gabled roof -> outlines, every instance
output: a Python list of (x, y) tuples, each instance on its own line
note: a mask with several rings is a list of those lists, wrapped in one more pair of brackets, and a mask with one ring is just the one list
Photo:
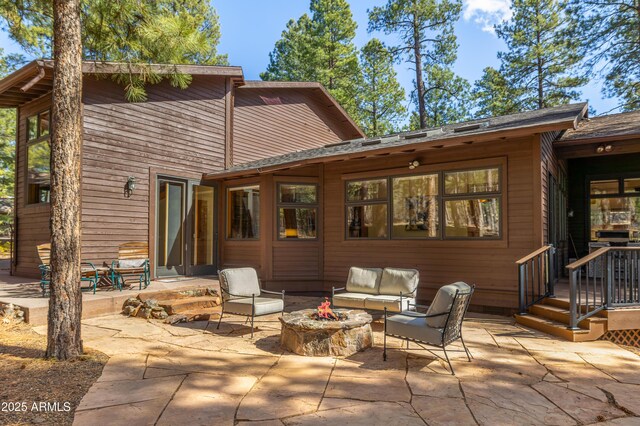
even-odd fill
[(337, 112), (336, 116), (345, 126), (350, 128), (349, 137), (366, 137), (365, 133), (323, 85), (317, 82), (300, 82), (278, 81), (262, 81), (248, 80), (239, 86), (238, 90), (264, 89), (301, 90), (308, 90), (318, 94), (318, 98), (322, 105), (328, 108), (335, 108)]
[(640, 110), (597, 117), (582, 121), (576, 128), (568, 130), (557, 142), (559, 144), (597, 142), (612, 139), (618, 140), (636, 138), (640, 137)]
[[(16, 107), (39, 97), (51, 91), (52, 87), (54, 60), (41, 59), (33, 61), (0, 80), (0, 108), (7, 107)], [(240, 81), (244, 79), (242, 67), (232, 66), (186, 65), (156, 64), (148, 64), (147, 67), (157, 74), (171, 74), (176, 72), (193, 75), (212, 75), (229, 77)], [(83, 61), (83, 73), (90, 74), (112, 74), (139, 70), (142, 67), (124, 63), (91, 61)]]
[(227, 178), (259, 174), (295, 167), (341, 160), (389, 154), (395, 152), (412, 152), (420, 150), (436, 149), (504, 138), (524, 136), (551, 131), (562, 131), (575, 128), (587, 113), (587, 103), (578, 103), (502, 116), (480, 119), (433, 128), (394, 134), (376, 138), (357, 139), (325, 145), (324, 147), (289, 153), (235, 166), (223, 172), (208, 174), (204, 178), (212, 179)]

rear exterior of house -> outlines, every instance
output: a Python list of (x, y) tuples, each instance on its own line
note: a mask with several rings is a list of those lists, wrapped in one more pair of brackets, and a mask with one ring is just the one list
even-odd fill
[[(118, 244), (131, 241), (148, 241), (153, 277), (214, 274), (219, 268), (255, 266), (266, 288), (296, 291), (326, 291), (345, 282), (350, 266), (417, 268), (420, 272), (419, 301), (429, 301), (441, 285), (459, 280), (477, 285), (473, 308), (498, 313), (525, 311), (553, 293), (552, 283), (574, 273), (566, 267), (603, 244), (597, 230), (629, 230), (629, 245), (635, 244), (640, 226), (636, 215), (640, 144), (637, 112), (587, 120), (587, 104), (576, 104), (365, 140), (360, 130), (320, 85), (311, 83), (246, 82), (238, 67), (189, 67), (186, 71), (195, 77), (187, 90), (178, 90), (165, 83), (148, 87), (148, 102), (126, 103), (122, 88), (103, 75), (95, 76), (97, 64), (88, 64), (84, 82), (82, 174), (82, 257), (100, 265), (117, 257)], [(36, 245), (48, 241), (48, 117), (51, 63), (38, 61), (0, 82), (0, 106), (18, 107), (15, 274), (35, 276), (38, 263)], [(136, 182), (132, 194), (127, 192), (128, 182)], [(108, 75), (108, 64), (98, 71)]]
[[(82, 259), (100, 265), (117, 258), (119, 244), (133, 241), (149, 242), (152, 273), (155, 277), (186, 275), (214, 274), (218, 268), (217, 226), (220, 214), (218, 189), (214, 183), (201, 181), (203, 174), (231, 167), (235, 161), (255, 160), (263, 157), (275, 140), (274, 152), (286, 145), (297, 150), (363, 135), (361, 131), (319, 84), (311, 83), (291, 84), (245, 83), (240, 67), (181, 66), (180, 71), (191, 74), (194, 79), (187, 89), (174, 88), (167, 81), (147, 87), (148, 100), (140, 103), (126, 102), (122, 87), (113, 82), (109, 75), (117, 70), (117, 65), (86, 63), (83, 85), (82, 206)], [(18, 111), (16, 175), (15, 248), (12, 268), (16, 275), (37, 277), (39, 261), (36, 246), (49, 241), (49, 147), (52, 62), (35, 61), (0, 82), (0, 102), (2, 107), (15, 107)], [(135, 190), (127, 192), (127, 181), (135, 181)]]

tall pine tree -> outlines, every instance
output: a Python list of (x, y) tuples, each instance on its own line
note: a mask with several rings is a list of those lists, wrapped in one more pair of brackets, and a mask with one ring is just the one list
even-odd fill
[(586, 67), (588, 74), (593, 77), (604, 75), (604, 95), (610, 97), (619, 97), (621, 101), (620, 109), (628, 111), (640, 108), (640, 0), (572, 0), (571, 13), (580, 20), (581, 27), (588, 31), (588, 37), (582, 37), (584, 50), (587, 56)]
[(468, 101), (462, 98), (468, 90), (456, 93), (454, 87), (468, 86), (458, 77), (450, 70), (457, 57), (458, 44), (453, 28), (460, 16), (461, 4), (460, 0), (389, 0), (384, 7), (375, 7), (369, 11), (369, 31), (380, 30), (387, 34), (396, 34), (401, 42), (391, 50), (399, 57), (404, 57), (406, 61), (414, 65), (415, 74), (413, 98), (418, 108), (418, 121), (416, 127), (425, 128), (430, 125), (444, 124), (448, 117), (466, 115), (465, 110), (457, 114), (441, 111), (427, 111), (427, 109), (439, 108), (455, 99), (457, 105), (468, 105)]
[[(157, 63), (181, 64), (188, 63), (211, 64), (226, 64), (226, 56), (217, 54), (220, 32), (217, 14), (207, 0), (123, 0), (117, 1), (83, 0), (80, 5), (82, 28), (82, 52), (84, 60), (128, 62), (137, 64), (144, 69), (144, 64)], [(20, 44), (25, 51), (36, 57), (52, 57), (53, 6), (51, 1), (38, 0), (30, 2), (0, 1), (0, 15), (11, 38)], [(125, 86), (128, 99), (135, 101), (146, 99), (145, 84), (158, 82), (163, 78), (147, 69), (147, 72), (137, 73), (125, 72), (115, 76)], [(191, 81), (190, 77), (175, 71), (167, 76), (175, 87), (186, 87)]]
[(538, 109), (565, 104), (580, 97), (579, 87), (585, 85), (587, 80), (580, 72), (580, 66), (583, 56), (579, 47), (579, 40), (584, 36), (578, 32), (578, 24), (574, 16), (567, 12), (567, 3), (563, 0), (513, 0), (512, 6), (513, 16), (511, 20), (496, 27), (496, 34), (507, 43), (507, 51), (498, 53), (501, 64), (500, 72), (504, 75), (511, 89), (518, 92), (518, 109), (523, 110)]
[(357, 25), (353, 19), (350, 7), (346, 0), (311, 0), (310, 6), (311, 18), (304, 15), (297, 21), (290, 21), (270, 56), (270, 62), (265, 73), (260, 74), (263, 80), (308, 80), (321, 82), (353, 118), (357, 118), (357, 109), (355, 101), (356, 85), (359, 75), (357, 50), (353, 42)]
[(397, 79), (397, 75), (393, 67), (394, 59), (391, 53), (380, 40), (373, 38), (361, 49), (360, 58), (360, 66), (362, 73), (356, 97), (363, 130), (369, 137), (397, 132), (406, 112), (405, 103), (405, 92)]
[(515, 113), (519, 111), (518, 96), (519, 98), (519, 91), (511, 86), (503, 74), (492, 67), (486, 67), (481, 78), (475, 82), (472, 95), (475, 105), (478, 108), (475, 114), (476, 117), (485, 117), (505, 115)]

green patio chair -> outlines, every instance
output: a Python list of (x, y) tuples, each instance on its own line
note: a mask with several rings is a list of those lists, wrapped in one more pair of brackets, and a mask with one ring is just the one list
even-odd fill
[(126, 278), (133, 278), (138, 280), (140, 290), (149, 286), (150, 282), (149, 251), (147, 242), (129, 242), (119, 245), (118, 259), (113, 261), (110, 268), (110, 275), (113, 286), (122, 291), (122, 287), (126, 284)]
[[(46, 297), (49, 291), (51, 271), (50, 268), (50, 260), (51, 244), (48, 243), (37, 245), (37, 249), (40, 260), (39, 270), (41, 274), (40, 286), (42, 291), (42, 296)], [(93, 263), (89, 262), (81, 262), (81, 283), (86, 281), (90, 285), (84, 289), (92, 290), (94, 295), (96, 292), (97, 284), (100, 278), (97, 270)]]

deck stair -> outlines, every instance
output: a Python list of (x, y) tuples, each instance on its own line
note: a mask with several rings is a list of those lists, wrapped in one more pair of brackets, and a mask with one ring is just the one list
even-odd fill
[(582, 321), (578, 325), (579, 329), (575, 330), (569, 329), (569, 302), (565, 300), (554, 298), (545, 298), (540, 302), (529, 307), (527, 315), (515, 315), (517, 323), (570, 341), (577, 342), (592, 341), (597, 340), (603, 336), (607, 330), (607, 319), (604, 312), (598, 314)]

